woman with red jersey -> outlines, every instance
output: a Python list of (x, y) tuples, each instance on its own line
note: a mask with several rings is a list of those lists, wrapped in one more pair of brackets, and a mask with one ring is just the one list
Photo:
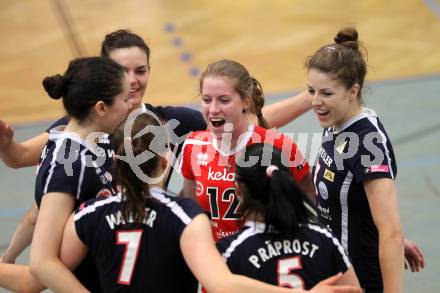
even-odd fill
[[(288, 156), (284, 162), (304, 190), (314, 194), (314, 190), (309, 172), (309, 166), (293, 141), (281, 134), (264, 128), (266, 124), (261, 112), (264, 102), (264, 96), (261, 86), (257, 80), (250, 76), (245, 67), (236, 62), (228, 60), (220, 60), (209, 65), (200, 78), (200, 94), (202, 98), (201, 111), (208, 125), (209, 130), (194, 132), (187, 139), (184, 144), (182, 154), (181, 169), (184, 180), (183, 195), (196, 199), (205, 210), (210, 213), (214, 239), (217, 240), (237, 232), (242, 224), (241, 215), (237, 212), (238, 201), (235, 196), (234, 179), (234, 166), (239, 154), (250, 144), (265, 142), (283, 151)], [(258, 120), (259, 127), (250, 121)], [(270, 156), (272, 152), (268, 151), (266, 155)], [(246, 165), (252, 162), (241, 162)]]

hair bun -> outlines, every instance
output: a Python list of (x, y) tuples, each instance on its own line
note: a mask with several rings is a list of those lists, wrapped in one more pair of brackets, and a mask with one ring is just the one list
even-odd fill
[(57, 75), (45, 77), (43, 81), (43, 86), (44, 88), (51, 98), (56, 99), (56, 100), (61, 98), (65, 93), (66, 83), (65, 79), (61, 75), (57, 74)]
[(335, 43), (344, 45), (357, 49), (359, 48), (358, 41), (358, 33), (356, 29), (352, 27), (348, 27), (344, 28), (339, 31), (334, 39)]

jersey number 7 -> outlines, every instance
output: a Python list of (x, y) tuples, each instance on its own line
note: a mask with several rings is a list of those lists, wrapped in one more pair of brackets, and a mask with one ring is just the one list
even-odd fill
[(132, 230), (128, 231), (116, 231), (116, 245), (125, 245), (125, 251), (123, 256), (120, 270), (117, 283), (125, 285), (130, 285), (131, 280), (133, 273), (134, 268), (136, 264), (137, 259), (141, 240), (142, 236), (143, 230)]

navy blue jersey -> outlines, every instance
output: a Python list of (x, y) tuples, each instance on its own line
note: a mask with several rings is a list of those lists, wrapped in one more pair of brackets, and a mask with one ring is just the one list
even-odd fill
[(190, 224), (193, 218), (204, 212), (194, 201), (190, 199), (171, 197), (159, 188), (150, 188), (151, 200), (147, 201), (145, 209), (146, 217), (142, 224), (126, 223), (123, 219), (121, 209), (123, 202), (120, 194), (106, 199), (90, 200), (76, 211), (74, 218), (77, 235), (83, 243), (87, 245), (97, 267), (102, 286), (105, 292), (197, 292), (198, 283), (185, 262), (180, 249), (180, 238), (186, 226)]
[[(112, 177), (108, 171), (112, 160), (107, 154), (104, 149), (98, 146), (93, 151), (77, 136), (71, 133), (60, 131), (65, 126), (60, 126), (51, 130), (48, 142), (43, 150), (35, 185), (35, 200), (38, 207), (40, 206), (42, 198), (46, 193), (57, 192), (67, 193), (74, 197), (75, 201), (75, 208), (88, 199), (100, 196), (107, 197), (114, 193), (112, 186)], [(75, 271), (76, 275), (83, 285), (93, 292), (101, 292), (97, 279), (96, 268), (88, 255)], [(104, 137), (100, 139), (100, 144), (108, 145), (108, 138)]]
[(283, 236), (276, 233), (265, 232), (265, 223), (246, 222), (243, 228), (236, 234), (220, 240), (217, 245), (232, 272), (271, 284), (285, 287), (310, 289), (318, 282), (339, 272), (346, 272), (351, 265), (348, 257), (337, 239), (325, 228), (311, 224), (301, 224), (294, 236)]
[(72, 195), (75, 199), (75, 207), (88, 199), (100, 196), (108, 196), (114, 193), (112, 187), (112, 177), (108, 171), (111, 164), (111, 159), (106, 154), (104, 149), (98, 147), (93, 151), (76, 135), (54, 129), (50, 132), (48, 142), (43, 150), (42, 157), (38, 170), (35, 187), (35, 200), (38, 207), (40, 206), (42, 198), (46, 193), (57, 192), (66, 193)]
[(364, 180), (379, 178), (394, 178), (397, 170), (393, 149), (389, 138), (375, 112), (365, 108), (364, 112), (351, 119), (337, 131), (331, 127), (325, 130), (317, 164), (314, 169), (314, 182), (318, 198), (318, 213), (320, 221), (332, 231), (349, 254), (362, 287), (366, 288), (367, 292), (376, 290), (382, 291), (382, 281), (378, 250), (378, 232), (373, 220), (363, 185)]

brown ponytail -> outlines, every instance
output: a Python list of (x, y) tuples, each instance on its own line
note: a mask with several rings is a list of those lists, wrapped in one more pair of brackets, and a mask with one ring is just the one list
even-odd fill
[(160, 126), (160, 122), (148, 113), (141, 113), (135, 120), (132, 127), (130, 136), (123, 139), (121, 133), (118, 134), (119, 146), (116, 147), (117, 151), (116, 169), (118, 181), (121, 186), (121, 190), (122, 195), (125, 199), (122, 203), (122, 213), (124, 220), (128, 223), (129, 219), (133, 219), (133, 223), (141, 223), (145, 218), (145, 204), (149, 194), (148, 183), (141, 180), (133, 170), (129, 163), (125, 160), (121, 159), (126, 157), (126, 150), (124, 146), (124, 139), (130, 142), (134, 157), (147, 151), (153, 156), (139, 165), (142, 172), (150, 178), (157, 167), (161, 156), (153, 151), (154, 147), (152, 143), (155, 137), (155, 133), (149, 132), (138, 137), (137, 134), (149, 125)]

